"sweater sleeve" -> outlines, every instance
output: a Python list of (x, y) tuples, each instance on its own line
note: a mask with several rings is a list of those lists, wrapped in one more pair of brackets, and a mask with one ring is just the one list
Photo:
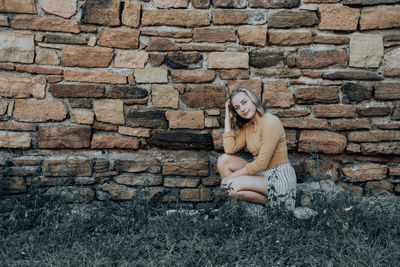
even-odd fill
[(255, 160), (249, 163), (245, 166), (246, 170), (249, 175), (254, 175), (258, 172), (266, 169), (273, 155), (281, 137), (284, 130), (283, 127), (278, 118), (273, 118), (263, 122), (261, 132), (261, 142), (259, 154)]
[(223, 133), (223, 144), (224, 150), (226, 154), (233, 154), (237, 152), (242, 149), (245, 145), (246, 144), (245, 135), (245, 130), (241, 129), (235, 138), (234, 131)]

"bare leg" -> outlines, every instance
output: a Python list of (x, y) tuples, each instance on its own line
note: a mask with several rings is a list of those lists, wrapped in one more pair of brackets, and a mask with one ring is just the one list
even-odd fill
[(248, 161), (240, 157), (232, 155), (224, 154), (223, 154), (218, 158), (217, 167), (221, 178), (224, 178), (229, 175), (235, 171), (240, 169), (244, 167), (248, 162)]
[(221, 182), (221, 188), (229, 188), (228, 196), (236, 197), (236, 196), (240, 199), (250, 202), (261, 204), (265, 204), (266, 202), (267, 187), (266, 182), (263, 176), (252, 176), (244, 175), (246, 176), (241, 176), (230, 178), (223, 179)]

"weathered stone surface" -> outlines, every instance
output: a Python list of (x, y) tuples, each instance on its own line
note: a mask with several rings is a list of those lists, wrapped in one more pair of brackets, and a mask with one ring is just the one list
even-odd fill
[(214, 149), (219, 151), (223, 151), (223, 141), (222, 136), (224, 132), (224, 130), (222, 129), (213, 129), (212, 131), (212, 135), (214, 147)]
[(344, 130), (349, 130), (364, 129), (368, 130), (372, 128), (371, 127), (369, 120), (364, 119), (360, 119), (346, 120), (342, 119), (344, 120), (331, 120), (330, 123), (330, 129), (337, 131)]
[(86, 98), (69, 98), (68, 101), (71, 108), (82, 108), (91, 109), (92, 107), (92, 99)]
[(92, 161), (88, 159), (65, 159), (63, 160), (43, 160), (43, 173), (45, 176), (54, 177), (79, 176), (92, 176)]
[(6, 16), (0, 15), (0, 26), (4, 26), (8, 27), (9, 25), (8, 18)]
[(36, 50), (36, 55), (35, 62), (36, 64), (49, 65), (59, 65), (60, 61), (57, 55), (56, 50), (43, 48), (37, 47)]
[(400, 120), (400, 105), (398, 105), (393, 109), (393, 113), (391, 117), (392, 119), (393, 120)]
[(131, 49), (135, 49), (139, 47), (139, 36), (140, 32), (138, 30), (128, 29), (105, 28), (100, 34), (97, 43), (100, 46), (120, 48)]
[(316, 117), (333, 118), (354, 118), (356, 115), (357, 107), (352, 105), (318, 105), (314, 107), (314, 114)]
[(39, 17), (23, 16), (17, 16), (11, 21), (10, 25), (12, 28), (19, 29), (31, 30), (46, 31), (60, 32), (79, 33), (78, 21), (72, 20), (63, 19), (49, 18)]
[(127, 149), (138, 149), (139, 147), (139, 142), (140, 141), (125, 137), (111, 136), (98, 134), (94, 134), (92, 138), (91, 144), (91, 148), (94, 149), (110, 149), (114, 148)]
[(350, 38), (345, 36), (332, 36), (317, 35), (314, 39), (314, 43), (323, 44), (332, 44), (336, 45), (349, 44), (350, 40)]
[(357, 5), (365, 6), (383, 4), (391, 4), (400, 3), (400, 1), (398, 0), (344, 0), (343, 3), (345, 5)]
[(65, 187), (52, 187), (47, 190), (44, 194), (44, 196), (50, 196), (53, 198), (59, 199), (67, 203), (86, 203), (94, 200), (95, 194), (95, 193), (92, 189), (88, 188), (69, 186)]
[(153, 85), (151, 94), (152, 96), (152, 102), (154, 107), (175, 108), (175, 109), (179, 107), (179, 91), (175, 90), (173, 86), (169, 85)]
[[(91, 131), (90, 127), (80, 127), (58, 126), (39, 126), (38, 135), (38, 142), (40, 148), (73, 148), (71, 149), (88, 148), (90, 145), (90, 141)], [(85, 176), (81, 172), (78, 176)]]
[(265, 24), (267, 20), (265, 11), (244, 11), (224, 10), (214, 10), (212, 14), (213, 20), (214, 25), (225, 25), (229, 24), (236, 25), (247, 24), (254, 25), (261, 24)]
[(363, 117), (386, 116), (389, 115), (391, 113), (392, 109), (391, 107), (385, 106), (378, 106), (370, 105), (365, 107), (360, 107), (358, 111), (359, 115)]
[(311, 129), (327, 129), (328, 127), (328, 121), (326, 120), (313, 119), (305, 118), (298, 118), (294, 119), (290, 118), (282, 118), (281, 121), (284, 127), (287, 128)]
[(150, 145), (162, 148), (171, 149), (192, 149), (209, 150), (213, 150), (213, 142), (211, 134), (208, 132), (175, 131), (163, 130), (154, 130), (152, 137), (147, 141)]
[(368, 192), (374, 195), (377, 195), (391, 193), (393, 194), (394, 184), (391, 183), (387, 181), (371, 181), (366, 183), (365, 187)]
[(315, 160), (309, 159), (304, 162), (304, 164), (305, 174), (313, 179), (320, 180), (324, 180), (339, 181), (339, 163), (328, 160), (324, 160), (317, 163)]
[(292, 11), (287, 10), (283, 11), (279, 11), (274, 13), (270, 15), (268, 23), (268, 28), (291, 28), (306, 27), (315, 25), (319, 23), (317, 16), (315, 12), (306, 11), (300, 10), (302, 11)]
[(104, 97), (105, 86), (96, 85), (92, 85), (62, 84), (51, 84), (49, 88), (50, 89), (50, 93), (55, 97), (66, 98), (78, 98), (82, 97), (89, 98), (95, 98)]
[(72, 123), (85, 124), (93, 124), (94, 120), (94, 113), (92, 110), (86, 109), (76, 109), (71, 112), (70, 122), (71, 121)]
[(143, 69), (137, 69), (134, 71), (134, 75), (136, 83), (167, 83), (168, 81), (168, 74), (167, 70), (159, 68), (147, 68)]
[(215, 117), (206, 117), (204, 121), (204, 124), (206, 128), (218, 128), (219, 126), (219, 122), (217, 118)]
[(276, 81), (278, 82), (268, 82), (264, 83), (264, 88), (262, 97), (262, 101), (264, 105), (268, 108), (276, 107), (285, 108), (291, 107), (294, 103), (293, 94), (288, 90), (286, 82), (280, 81)]
[(165, 59), (167, 65), (172, 68), (175, 69), (188, 69), (201, 68), (203, 60), (203, 56), (200, 53), (196, 52), (182, 53), (184, 52), (178, 52), (174, 53), (168, 53)]
[(126, 1), (122, 13), (122, 24), (125, 25), (136, 28), (139, 27), (140, 21), (141, 6), (140, 3), (128, 1)]
[(7, 110), (8, 106), (8, 102), (5, 100), (0, 100), (0, 116), (5, 114)]
[(380, 180), (385, 178), (386, 177), (387, 167), (386, 165), (372, 164), (355, 164), (347, 167), (342, 168), (342, 171), (348, 181), (353, 182), (363, 182), (373, 180)]
[(19, 131), (36, 131), (36, 126), (33, 124), (26, 123), (10, 122), (0, 122), (0, 130)]
[(381, 61), (383, 56), (384, 49), (382, 36), (377, 34), (358, 34), (358, 33), (351, 36), (350, 45), (350, 55), (349, 64), (351, 67), (370, 68), (375, 68), (379, 67)]
[(241, 26), (239, 27), (238, 28), (238, 32), (240, 43), (246, 45), (265, 46), (267, 38), (267, 27), (263, 26)]
[(189, 189), (181, 189), (180, 192), (180, 200), (182, 201), (201, 202), (210, 201), (213, 199), (212, 194), (210, 189), (206, 188), (201, 188), (197, 189), (191, 188)]
[(20, 76), (0, 75), (0, 96), (8, 98), (27, 98), (31, 97), (38, 98), (45, 98), (45, 93), (46, 81), (44, 77), (36, 76)]
[(164, 62), (165, 60), (165, 56), (162, 54), (151, 54), (149, 55), (150, 59), (150, 63), (152, 67), (157, 67), (161, 66)]
[(117, 68), (128, 68), (137, 69), (144, 68), (146, 64), (148, 61), (149, 57), (148, 53), (144, 52), (129, 51), (121, 50), (116, 53), (116, 55), (114, 63), (114, 67)]
[(0, 12), (15, 13), (25, 13), (32, 14), (36, 13), (36, 11), (35, 0), (2, 0), (0, 3)]
[(229, 28), (195, 28), (193, 34), (193, 41), (198, 42), (222, 43), (229, 42), (234, 42), (236, 41), (236, 37), (235, 32), (233, 29)]
[(204, 112), (202, 111), (167, 111), (166, 114), (166, 118), (169, 122), (169, 127), (173, 129), (181, 128), (185, 129), (203, 129), (204, 127)]
[(247, 70), (220, 70), (219, 73), (220, 78), (226, 80), (235, 80), (248, 79), (249, 77), (249, 71)]
[(107, 98), (122, 99), (142, 99), (147, 97), (148, 93), (146, 89), (140, 87), (132, 86), (114, 86), (108, 90), (106, 96)]
[(16, 100), (14, 106), (13, 118), (18, 121), (37, 122), (57, 121), (61, 121), (65, 119), (67, 115), (67, 110), (65, 104), (61, 101), (54, 101), (48, 100), (36, 101)]
[(120, 18), (119, 14), (120, 10), (120, 0), (106, 0), (102, 1), (94, 0), (89, 0), (85, 2), (82, 10), (83, 12), (82, 22), (90, 24), (98, 24), (108, 26), (116, 26), (120, 25)]
[(400, 155), (400, 147), (398, 146), (398, 142), (383, 142), (381, 143), (362, 143), (361, 146), (361, 150), (363, 154), (372, 154), (377, 155), (375, 154), (392, 155)]
[(283, 52), (278, 51), (262, 50), (263, 51), (258, 50), (254, 50), (249, 53), (249, 62), (250, 66), (252, 66), (258, 68), (270, 67), (278, 65), (282, 63), (283, 59)]
[(116, 160), (114, 163), (114, 169), (120, 172), (128, 172), (132, 173), (145, 172), (156, 173), (160, 173), (161, 169), (161, 164), (157, 161), (142, 161), (122, 160)]
[(152, 110), (140, 110), (130, 109), (127, 114), (126, 121), (126, 125), (131, 127), (135, 127), (158, 128), (167, 128), (168, 124), (165, 118), (165, 116), (164, 111)]
[(288, 110), (283, 110), (279, 111), (279, 117), (303, 117), (307, 116), (311, 114), (311, 111), (308, 109), (290, 109)]
[(7, 31), (5, 30), (0, 32), (0, 61), (5, 61), (25, 63), (33, 63), (34, 57), (34, 35), (29, 33), (17, 32)]
[(311, 44), (312, 42), (312, 33), (309, 31), (269, 31), (268, 36), (269, 34), (269, 44), (276, 45), (298, 45)]
[(209, 174), (208, 166), (208, 162), (204, 161), (190, 161), (186, 162), (174, 162), (162, 163), (162, 174), (165, 175), (170, 175), (191, 176), (208, 176)]
[(181, 50), (184, 51), (209, 51), (207, 52), (214, 51), (225, 51), (225, 49), (222, 45), (218, 44), (217, 45), (201, 44), (193, 44), (189, 43), (191, 44), (182, 44), (181, 46)]
[(361, 146), (358, 144), (348, 144), (346, 150), (346, 152), (351, 153), (360, 153), (361, 151)]
[(215, 7), (222, 8), (245, 8), (247, 5), (247, 1), (245, 0), (213, 0), (213, 3)]
[(385, 76), (400, 76), (400, 48), (395, 48), (395, 49), (387, 51), (384, 56), (385, 68)]
[(257, 96), (261, 98), (261, 94), (262, 84), (260, 80), (233, 80), (228, 82), (229, 90), (231, 92), (240, 87), (246, 87), (252, 90)]
[(305, 130), (300, 133), (298, 152), (308, 152), (308, 153), (312, 152), (312, 148), (311, 143), (316, 147), (317, 151), (327, 154), (338, 154), (343, 153), (346, 147), (347, 141), (345, 136), (330, 132), (322, 131), (311, 131)]
[(223, 69), (245, 69), (249, 68), (249, 57), (248, 53), (234, 52), (213, 52), (208, 55), (208, 67), (210, 68)]
[(343, 93), (343, 103), (349, 104), (350, 103), (358, 103), (364, 100), (370, 99), (371, 97), (371, 88), (369, 88), (364, 85), (356, 83), (348, 82), (344, 83), (341, 87), (341, 89)]
[(344, 70), (342, 71), (329, 71), (324, 73), (323, 76), (324, 79), (337, 80), (372, 80), (374, 81), (383, 80), (382, 76), (376, 73), (371, 71), (357, 70)]
[(64, 80), (67, 81), (83, 82), (94, 83), (118, 84), (126, 84), (127, 82), (127, 77), (125, 74), (106, 72), (101, 71), (79, 70), (64, 70)]
[(150, 129), (142, 128), (134, 128), (122, 126), (121, 126), (119, 127), (118, 128), (118, 133), (122, 135), (126, 135), (138, 137), (150, 137)]
[(46, 13), (52, 14), (66, 18), (69, 18), (73, 16), (76, 12), (76, 6), (77, 0), (39, 0), (39, 5), (41, 9), (45, 10)]
[(394, 141), (399, 141), (400, 139), (400, 132), (398, 131), (382, 131), (374, 130), (376, 131), (360, 132), (352, 132), (348, 134), (349, 141), (358, 143), (363, 142), (369, 142), (369, 143), (373, 142)]
[(184, 103), (189, 107), (194, 108), (223, 108), (226, 100), (225, 95), (225, 87), (216, 85), (214, 86), (197, 86), (184, 93), (181, 98)]
[(340, 49), (342, 50), (322, 50), (302, 49), (299, 53), (296, 59), (296, 66), (299, 68), (318, 68), (337, 67), (341, 68), (346, 66), (348, 58), (346, 50)]
[(61, 44), (86, 44), (86, 39), (84, 36), (64, 35), (63, 35), (51, 33), (44, 35), (44, 42), (48, 43)]
[[(96, 190), (97, 198), (101, 200), (111, 199), (114, 200), (130, 200), (136, 194), (136, 190), (135, 188), (131, 188), (124, 185), (114, 184), (101, 184), (103, 185), (99, 185), (98, 190)], [(110, 195), (104, 195), (106, 194), (100, 192), (104, 191), (108, 193)]]
[(357, 30), (358, 22), (360, 15), (360, 10), (355, 8), (351, 8), (344, 6), (324, 5), (319, 7), (318, 12), (319, 16), (321, 20), (318, 26), (319, 29), (324, 30), (336, 30), (349, 31), (353, 31)]
[(59, 68), (49, 68), (36, 66), (24, 65), (16, 65), (16, 69), (14, 69), (18, 72), (25, 72), (33, 74), (42, 74), (59, 75), (63, 73), (63, 70)]
[(25, 149), (30, 148), (31, 144), (31, 137), (29, 133), (12, 132), (4, 131), (0, 131), (0, 148), (8, 148)]
[(287, 129), (285, 130), (286, 142), (288, 150), (295, 150), (297, 147), (297, 131), (295, 130), (291, 130)]
[(159, 8), (187, 8), (189, 0), (153, 0), (153, 6)]
[(210, 5), (210, 0), (192, 0), (192, 4), (194, 8), (203, 9), (208, 8)]
[(165, 177), (163, 186), (164, 185), (166, 187), (173, 187), (177, 188), (188, 187), (194, 188), (198, 186), (200, 182), (200, 179), (192, 178), (179, 178)]
[(112, 59), (113, 55), (113, 50), (110, 48), (104, 48), (72, 47), (64, 47), (62, 50), (62, 65), (68, 67), (108, 67)]
[(98, 100), (94, 101), (94, 111), (96, 116), (96, 120), (98, 121), (115, 124), (120, 124), (120, 125), (125, 123), (123, 108), (123, 101), (121, 100), (113, 100), (109, 99), (107, 100)]
[(179, 50), (179, 46), (173, 41), (166, 38), (158, 38), (151, 40), (151, 41), (148, 46), (147, 45), (146, 51), (175, 51)]
[(178, 83), (201, 83), (212, 82), (214, 79), (216, 75), (215, 71), (211, 70), (171, 70), (171, 75), (173, 82)]
[(375, 29), (383, 29), (400, 27), (400, 7), (373, 7), (367, 8), (362, 9), (360, 21), (360, 30)]
[(114, 176), (115, 183), (116, 181), (119, 185), (120, 184), (131, 186), (144, 186), (142, 185), (150, 186), (161, 185), (163, 184), (163, 180), (162, 176), (151, 174), (130, 174), (126, 173), (128, 174), (122, 174), (115, 177)]
[(210, 19), (208, 13), (196, 11), (188, 10), (159, 10), (155, 11), (151, 10), (144, 10), (142, 14), (142, 26), (173, 26), (190, 27), (190, 28), (210, 25)]
[(262, 78), (267, 77), (271, 77), (275, 79), (278, 78), (299, 78), (302, 74), (301, 70), (297, 69), (287, 68), (264, 68), (260, 69), (255, 69), (254, 71), (254, 75), (257, 76), (261, 76)]
[(306, 104), (315, 103), (338, 103), (339, 101), (338, 87), (336, 86), (317, 86), (315, 87), (305, 87), (297, 88), (295, 92), (296, 103)]
[(386, 100), (395, 100), (400, 99), (400, 83), (377, 83), (379, 84), (375, 84), (375, 99)]
[(284, 1), (278, 0), (249, 0), (249, 5), (250, 7), (265, 8), (269, 9), (269, 8), (273, 9), (278, 8), (294, 8), (299, 7), (300, 3), (300, 0), (288, 0)]
[(379, 123), (381, 122), (376, 122), (373, 124), (377, 127), (375, 128), (386, 130), (391, 130), (400, 129), (400, 122), (384, 123), (386, 122)]

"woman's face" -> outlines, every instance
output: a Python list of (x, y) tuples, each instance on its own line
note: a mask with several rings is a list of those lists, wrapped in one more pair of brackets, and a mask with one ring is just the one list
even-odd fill
[(255, 104), (251, 101), (247, 94), (243, 92), (240, 92), (234, 96), (231, 101), (232, 105), (239, 116), (245, 119), (252, 119), (253, 117), (256, 113), (256, 108)]

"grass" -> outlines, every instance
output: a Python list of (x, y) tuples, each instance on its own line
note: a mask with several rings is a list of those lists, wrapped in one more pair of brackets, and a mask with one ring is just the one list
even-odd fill
[(312, 208), (318, 211), (318, 215), (308, 220), (299, 220), (282, 210), (265, 208), (261, 215), (253, 216), (245, 212), (245, 206), (223, 197), (219, 201), (219, 213), (213, 213), (211, 209), (204, 208), (195, 215), (180, 213), (165, 215), (166, 210), (172, 207), (179, 210), (179, 204), (162, 204), (145, 201), (139, 197), (127, 202), (109, 202), (72, 205), (63, 204), (55, 199), (43, 199), (36, 194), (30, 194), (28, 198), (11, 200), (6, 198), (0, 199), (2, 210), (0, 224), (0, 266), (7, 266), (397, 266), (400, 259), (400, 241), (399, 198), (393, 197), (387, 208), (378, 201), (366, 201), (344, 193), (335, 199), (328, 199), (324, 196), (317, 197), (312, 203)]

